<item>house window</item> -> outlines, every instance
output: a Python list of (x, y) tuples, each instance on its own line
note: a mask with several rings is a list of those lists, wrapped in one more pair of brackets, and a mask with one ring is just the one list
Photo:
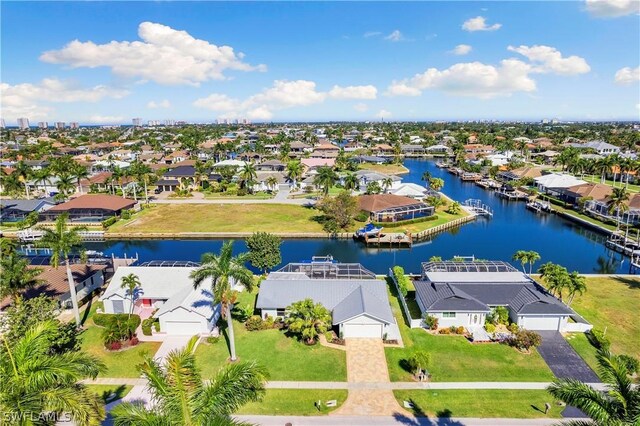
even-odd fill
[(454, 312), (443, 312), (442, 317), (445, 318), (454, 318), (456, 317), (456, 313)]
[(279, 317), (284, 317), (285, 315), (285, 309), (277, 309), (276, 312), (276, 316)]

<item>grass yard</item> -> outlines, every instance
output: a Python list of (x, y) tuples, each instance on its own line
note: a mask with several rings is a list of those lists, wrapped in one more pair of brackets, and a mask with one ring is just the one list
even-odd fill
[[(414, 404), (413, 413), (418, 416), (493, 418), (560, 418), (563, 408), (555, 404), (552, 397), (545, 390), (414, 390), (408, 391), (402, 390), (393, 392), (401, 407), (404, 401), (410, 401)], [(552, 405), (548, 415), (544, 414), (544, 405), (547, 401)]]
[[(606, 335), (612, 343), (612, 349), (614, 353), (631, 355), (637, 358), (640, 357), (640, 325), (637, 320), (640, 303), (640, 278), (620, 277), (597, 277), (591, 276), (586, 278), (587, 290), (583, 295), (577, 296), (572, 305), (575, 310), (600, 330), (606, 330)], [(584, 335), (577, 334), (567, 339), (574, 348), (591, 366), (595, 366), (595, 350)]]
[(407, 169), (404, 165), (400, 164), (380, 164), (367, 163), (359, 165), (359, 170), (367, 170), (374, 171), (380, 173), (389, 175), (398, 174), (405, 174), (409, 173), (409, 169)]
[[(281, 381), (346, 381), (346, 356), (344, 351), (328, 348), (320, 345), (308, 346), (298, 341), (294, 338), (287, 337), (282, 331), (276, 329), (248, 332), (242, 323), (234, 320), (236, 351), (238, 358), (245, 361), (254, 360), (266, 366), (270, 374), (270, 380)], [(208, 378), (215, 374), (227, 361), (230, 356), (226, 340), (222, 338), (216, 343), (203, 342), (197, 347), (196, 354), (199, 366), (202, 370), (204, 378)], [(237, 304), (243, 306), (255, 304), (256, 293), (242, 292), (238, 294)]]
[(391, 381), (412, 381), (412, 374), (404, 368), (404, 361), (416, 350), (425, 350), (431, 354), (431, 365), (429, 369), (433, 381), (443, 382), (454, 381), (551, 381), (554, 377), (546, 364), (535, 350), (530, 354), (521, 354), (514, 349), (505, 345), (495, 344), (471, 344), (463, 336), (437, 335), (432, 335), (421, 329), (411, 329), (406, 326), (394, 289), (392, 289), (391, 305), (398, 322), (405, 346), (404, 348), (385, 348), (385, 352)]
[(147, 354), (152, 355), (157, 351), (160, 346), (160, 342), (142, 342), (132, 348), (118, 352), (109, 352), (104, 348), (102, 336), (103, 329), (95, 325), (91, 317), (95, 311), (95, 304), (91, 309), (85, 324), (86, 328), (81, 335), (82, 342), (81, 348), (88, 353), (95, 356), (99, 359), (106, 365), (107, 369), (101, 376), (104, 377), (139, 377), (140, 375), (136, 367), (142, 360), (143, 355)]
[(444, 211), (448, 208), (446, 207), (439, 207), (436, 212), (436, 215), (439, 217), (435, 220), (427, 221), (415, 223), (404, 226), (393, 228), (386, 229), (390, 232), (398, 232), (407, 231), (413, 233), (417, 233), (449, 222), (463, 217), (468, 216), (468, 214), (463, 210), (458, 214), (454, 215), (450, 214)]
[(304, 232), (323, 232), (322, 225), (315, 220), (320, 214), (317, 210), (296, 205), (280, 204), (186, 204), (168, 204), (156, 205), (136, 215), (134, 219), (128, 222), (120, 221), (109, 228), (108, 232), (167, 233), (194, 232), (254, 232), (268, 230), (273, 233)]
[(115, 401), (124, 397), (129, 393), (133, 386), (123, 385), (86, 385), (90, 391), (99, 395), (105, 403), (109, 403)]
[[(590, 176), (583, 176), (580, 178), (588, 182), (595, 183), (601, 183), (601, 176), (594, 176), (588, 175)], [(612, 180), (608, 179), (605, 180), (605, 184), (614, 187), (625, 187), (624, 182), (619, 182), (619, 175), (615, 183)], [(635, 184), (627, 184), (627, 190), (633, 193), (640, 192), (640, 186)]]
[(553, 209), (564, 213), (571, 216), (578, 218), (595, 225), (612, 231), (616, 229), (616, 226), (601, 221), (592, 217), (576, 211), (572, 209), (568, 209), (555, 204), (551, 204)]
[[(271, 415), (291, 415), (314, 416), (326, 414), (338, 408), (343, 404), (347, 397), (347, 390), (342, 390), (306, 389), (302, 390), (294, 389), (268, 389), (264, 398), (261, 402), (250, 403), (242, 407), (236, 414)], [(319, 400), (325, 402), (331, 400), (337, 400), (337, 407), (328, 408), (324, 407), (319, 410), (315, 407), (314, 403)]]
[(257, 192), (259, 193), (245, 195), (243, 196), (239, 196), (234, 193), (204, 193), (204, 199), (234, 199), (243, 200), (270, 199), (274, 198), (275, 195), (264, 192)]

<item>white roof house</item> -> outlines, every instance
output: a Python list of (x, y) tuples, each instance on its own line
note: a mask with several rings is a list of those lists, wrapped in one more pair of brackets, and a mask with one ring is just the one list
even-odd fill
[(555, 189), (561, 189), (579, 185), (586, 184), (587, 182), (568, 174), (553, 173), (534, 178), (535, 183), (538, 188), (542, 191), (550, 190)]
[(213, 165), (214, 168), (229, 166), (233, 167), (240, 168), (244, 167), (247, 163), (245, 161), (228, 159), (219, 162)]
[(426, 188), (417, 184), (413, 183), (402, 183), (395, 189), (389, 190), (389, 193), (396, 195), (420, 199), (424, 198), (428, 192)]
[(143, 314), (158, 310), (152, 315), (160, 321), (160, 332), (172, 335), (193, 335), (211, 332), (215, 326), (220, 314), (219, 305), (214, 306), (213, 297), (208, 286), (204, 284), (200, 289), (193, 289), (193, 280), (188, 276), (197, 268), (186, 266), (128, 266), (117, 269), (104, 294), (100, 299), (103, 303), (105, 313), (126, 313), (131, 311), (131, 301), (127, 290), (121, 287), (122, 279), (129, 274), (135, 274), (140, 280), (140, 289), (134, 304), (134, 313)]

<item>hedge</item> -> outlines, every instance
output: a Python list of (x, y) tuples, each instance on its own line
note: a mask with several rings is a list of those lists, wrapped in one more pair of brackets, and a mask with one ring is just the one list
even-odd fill
[(109, 218), (102, 221), (102, 225), (105, 229), (114, 224), (118, 221), (118, 218), (115, 216), (113, 216)]
[(407, 290), (409, 283), (409, 279), (404, 273), (404, 269), (400, 266), (394, 266), (392, 270), (395, 279), (398, 285), (399, 290), (403, 297), (406, 297), (408, 290)]
[(140, 317), (138, 315), (132, 314), (130, 320), (129, 318), (129, 314), (106, 314), (102, 313), (102, 314), (97, 313), (93, 315), (93, 322), (97, 325), (103, 327), (107, 327), (113, 323), (117, 321), (125, 321), (129, 320), (130, 321), (130, 327), (134, 329), (134, 330), (140, 325), (141, 321)]
[(411, 224), (429, 221), (433, 221), (438, 219), (438, 215), (433, 215), (431, 216), (423, 217), (409, 220), (393, 222), (373, 222), (373, 226), (380, 227), (393, 228), (405, 226)]

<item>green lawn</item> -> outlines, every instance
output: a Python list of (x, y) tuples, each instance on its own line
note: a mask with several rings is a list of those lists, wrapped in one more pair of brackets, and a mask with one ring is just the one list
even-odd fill
[[(580, 178), (588, 182), (597, 183), (601, 183), (601, 179), (600, 176), (584, 176)], [(616, 180), (615, 185), (612, 180), (606, 179), (605, 184), (615, 187), (625, 187), (624, 182), (620, 184), (619, 180)], [(626, 189), (630, 192), (640, 192), (640, 186), (635, 184), (628, 184)]]
[[(414, 404), (413, 413), (418, 416), (493, 418), (559, 418), (564, 407), (557, 406), (552, 398), (545, 390), (408, 390), (394, 391), (395, 396), (402, 407), (403, 401), (409, 401)], [(544, 414), (544, 406), (547, 402), (553, 405), (548, 415)]]
[(243, 196), (239, 196), (234, 193), (221, 193), (218, 192), (214, 193), (204, 193), (204, 199), (233, 199), (246, 200), (265, 199), (269, 199), (274, 198), (275, 195), (264, 192), (259, 192), (254, 194), (250, 194)]
[[(234, 320), (234, 327), (237, 356), (243, 361), (254, 360), (267, 367), (270, 374), (270, 380), (305, 381), (346, 381), (346, 356), (344, 351), (328, 348), (320, 345), (308, 346), (291, 337), (287, 337), (282, 331), (276, 329), (248, 332), (243, 324)], [(229, 353), (227, 341), (223, 338), (217, 343), (210, 344), (203, 341), (198, 347), (196, 353), (199, 365), (205, 378), (212, 377), (229, 358)], [(238, 306), (255, 305), (256, 293), (242, 292), (238, 294)]]
[[(597, 328), (605, 331), (612, 344), (612, 349), (614, 353), (631, 355), (637, 358), (640, 357), (640, 325), (637, 320), (640, 303), (640, 278), (616, 277), (586, 277), (587, 290), (582, 296), (577, 296), (572, 305), (574, 309)], [(580, 355), (591, 365), (595, 366), (595, 351), (583, 334), (567, 339)]]
[(601, 221), (590, 216), (584, 214), (572, 209), (565, 208), (555, 204), (551, 204), (553, 209), (575, 217), (583, 220), (590, 223), (612, 231), (617, 229), (615, 226)]
[(86, 385), (89, 390), (99, 395), (105, 403), (109, 403), (124, 397), (129, 393), (133, 386), (123, 385)]
[(397, 319), (404, 343), (405, 348), (396, 348), (386, 347), (385, 352), (391, 381), (412, 381), (412, 374), (403, 368), (404, 362), (414, 350), (425, 350), (431, 354), (431, 364), (429, 371), (432, 375), (432, 380), (440, 382), (451, 381), (549, 381), (553, 380), (554, 376), (536, 350), (530, 354), (521, 354), (514, 349), (505, 345), (495, 344), (471, 344), (463, 336), (446, 336), (432, 335), (421, 329), (411, 329), (407, 327), (400, 310), (399, 301), (392, 295), (391, 300), (392, 308)]
[(118, 352), (109, 352), (104, 348), (102, 336), (103, 329), (95, 325), (91, 317), (95, 311), (95, 304), (91, 309), (85, 324), (86, 328), (81, 335), (82, 343), (81, 348), (88, 353), (97, 357), (107, 366), (107, 371), (100, 376), (105, 377), (139, 377), (140, 375), (136, 367), (142, 360), (144, 354), (152, 355), (157, 351), (160, 346), (160, 342), (142, 342), (132, 348)]
[(568, 342), (573, 348), (596, 373), (598, 372), (598, 364), (596, 358), (596, 349), (592, 345), (587, 337), (585, 333), (571, 333), (565, 336), (565, 337)]
[[(328, 413), (338, 408), (343, 404), (347, 397), (347, 390), (341, 390), (307, 389), (302, 390), (292, 389), (268, 389), (264, 398), (261, 402), (250, 403), (242, 407), (236, 414), (271, 415), (292, 415), (315, 416)], [(327, 401), (337, 399), (337, 407), (331, 408), (323, 407), (320, 411), (315, 407), (314, 403), (319, 400), (324, 404)]]
[(381, 164), (365, 163), (360, 165), (359, 166), (359, 170), (369, 170), (384, 174), (392, 175), (393, 174), (405, 174), (410, 172), (404, 165), (400, 164)]
[(317, 210), (296, 205), (280, 204), (163, 204), (154, 206), (135, 215), (134, 219), (128, 222), (120, 221), (109, 228), (108, 232), (155, 233), (206, 232), (254, 232), (268, 230), (275, 233), (316, 232), (323, 232), (322, 226), (316, 219), (320, 214)]

